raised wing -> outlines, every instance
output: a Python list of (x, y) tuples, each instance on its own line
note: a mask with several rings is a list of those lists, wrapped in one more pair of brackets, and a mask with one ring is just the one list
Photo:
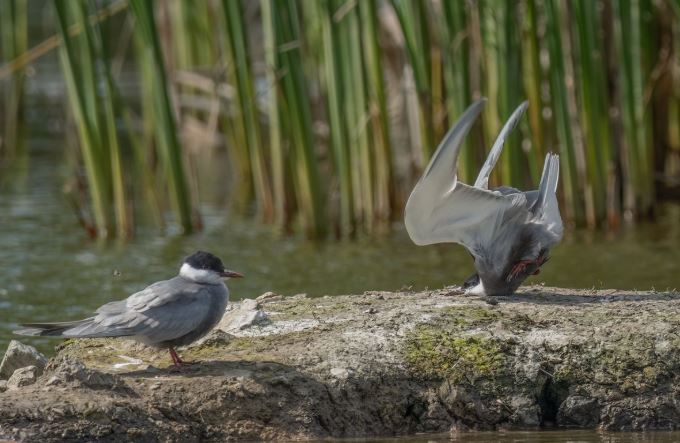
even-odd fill
[(536, 200), (531, 206), (530, 211), (546, 225), (546, 229), (559, 237), (562, 237), (563, 227), (556, 196), (557, 185), (559, 178), (559, 155), (550, 153), (546, 155), (544, 166)]
[(456, 242), (464, 245), (474, 254), (478, 247), (487, 244), (510, 211), (523, 209), (526, 197), (521, 193), (505, 195), (469, 186), (457, 181), (456, 169), (458, 156), (463, 139), (469, 131), (487, 100), (483, 99), (470, 106), (459, 120), (446, 135), (433, 156), (425, 172), (413, 190), (407, 202), (405, 212), (405, 226), (412, 240), (419, 245), (447, 242)]
[(514, 129), (528, 107), (528, 102), (526, 101), (517, 107), (503, 127), (494, 143), (486, 160), (474, 184), (474, 187), (484, 189), (488, 189), (489, 176), (502, 152), (504, 144), (510, 133)]

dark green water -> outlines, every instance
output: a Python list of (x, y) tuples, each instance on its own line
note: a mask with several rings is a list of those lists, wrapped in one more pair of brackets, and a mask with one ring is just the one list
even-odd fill
[[(171, 277), (176, 273), (182, 257), (198, 249), (206, 249), (222, 257), (227, 266), (244, 273), (247, 279), (229, 281), (233, 299), (256, 297), (267, 290), (285, 294), (306, 293), (311, 296), (354, 293), (377, 289), (386, 290), (435, 288), (460, 283), (474, 271), (469, 256), (459, 245), (413, 246), (401, 226), (395, 225), (394, 233), (389, 236), (348, 242), (313, 243), (296, 238), (283, 238), (251, 220), (231, 216), (215, 202), (202, 207), (206, 226), (203, 232), (188, 237), (162, 236), (154, 230), (141, 231), (135, 241), (128, 244), (90, 242), (76, 222), (73, 210), (62, 193), (62, 161), (49, 138), (35, 138), (30, 141), (31, 159), (23, 179), (0, 189), (0, 349), (4, 349), (12, 337), (11, 330), (21, 322), (77, 319), (91, 314), (93, 310), (109, 300), (120, 299), (154, 281)], [(664, 289), (680, 287), (680, 206), (666, 206), (655, 224), (642, 224), (614, 235), (588, 232), (570, 232), (553, 253), (551, 261), (540, 275), (530, 279), (531, 283), (581, 288)], [(57, 340), (22, 338), (49, 354)]]

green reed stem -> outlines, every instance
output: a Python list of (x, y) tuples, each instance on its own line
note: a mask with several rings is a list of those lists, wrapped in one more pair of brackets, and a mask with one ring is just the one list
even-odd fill
[(617, 53), (621, 62), (619, 73), (620, 82), (619, 87), (624, 136), (622, 140), (624, 167), (627, 172), (624, 182), (624, 206), (634, 213), (645, 213), (651, 208), (652, 196), (652, 185), (650, 152), (652, 148), (648, 134), (649, 129), (643, 92), (646, 82), (642, 43), (641, 2), (637, 0), (617, 0), (613, 2), (615, 19), (614, 24), (617, 46)]
[(261, 214), (265, 220), (272, 220), (274, 213), (270, 177), (265, 164), (258, 120), (258, 113), (253, 86), (253, 78), (250, 72), (250, 62), (240, 1), (224, 0), (222, 5), (227, 25), (227, 32), (229, 49), (233, 58), (235, 75), (233, 80), (236, 87), (238, 103), (245, 130), (247, 144), (250, 156), (251, 166), (255, 188), (256, 199), (260, 205)]
[(543, 105), (543, 100), (541, 96), (541, 85), (543, 81), (542, 71), (539, 60), (540, 46), (538, 31), (536, 0), (527, 0), (524, 4), (524, 17), (521, 42), (522, 48), (522, 66), (524, 87), (529, 103), (527, 112), (530, 128), (533, 155), (528, 156), (533, 184), (539, 182), (542, 171), (543, 160), (545, 153), (545, 130), (542, 117)]
[(427, 20), (427, 3), (423, 0), (392, 0), (392, 4), (399, 20), (405, 41), (408, 58), (414, 73), (415, 81), (419, 99), (419, 116), (421, 143), (421, 168), (426, 165), (435, 149), (434, 131), (431, 94), (432, 88), (431, 82), (432, 76), (431, 67), (429, 27)]
[(321, 17), (324, 48), (324, 65), (326, 77), (330, 131), (330, 141), (334, 156), (335, 166), (339, 184), (339, 219), (341, 237), (349, 237), (354, 231), (353, 185), (351, 176), (349, 144), (347, 142), (347, 132), (344, 115), (344, 104), (347, 99), (345, 88), (346, 82), (341, 46), (344, 40), (338, 25), (334, 21), (334, 15), (339, 2), (331, 0), (324, 0)]
[(276, 38), (277, 33), (276, 24), (272, 9), (272, 0), (260, 0), (263, 21), (265, 60), (266, 58), (266, 79), (268, 88), (269, 145), (271, 156), (271, 166), (274, 213), (274, 218), (277, 225), (282, 229), (286, 228), (288, 221), (287, 196), (286, 187), (287, 167), (284, 149), (284, 143), (281, 124), (279, 97), (279, 82), (277, 70), (278, 63), (278, 50)]
[[(0, 160), (11, 160), (22, 151), (22, 143), (20, 139), (20, 134), (23, 99), (23, 91), (25, 76), (24, 70), (17, 70), (12, 75), (11, 79), (4, 82), (3, 88), (4, 124), (4, 130), (1, 135), (0, 144)], [(15, 59), (27, 50), (28, 42), (27, 11), (27, 0), (5, 0), (0, 3), (0, 53), (2, 57), (0, 65)]]
[(306, 232), (313, 237), (324, 237), (326, 230), (326, 220), (323, 202), (323, 192), (319, 178), (314, 147), (310, 102), (305, 74), (303, 70), (303, 60), (300, 47), (302, 39), (298, 18), (299, 17), (295, 0), (283, 0), (272, 3), (272, 16), (276, 18), (277, 44), (279, 52), (279, 69), (282, 74), (281, 84), (285, 110), (285, 119), (284, 126), (289, 132), (291, 144), (290, 157), (294, 187), (302, 217), (302, 223)]
[(371, 127), (365, 129), (374, 135), (371, 139), (374, 152), (374, 162), (373, 173), (374, 211), (378, 223), (385, 224), (390, 218), (393, 187), (392, 169), (393, 171), (391, 148), (389, 136), (389, 127), (385, 85), (378, 38), (377, 2), (361, 2), (359, 5), (363, 39), (364, 57), (367, 74), (368, 105), (366, 110), (371, 122)]
[(608, 113), (609, 107), (607, 99), (605, 63), (601, 41), (597, 37), (597, 33), (601, 26), (597, 19), (598, 13), (596, 3), (586, 0), (579, 0), (572, 3), (577, 32), (577, 37), (575, 43), (576, 53), (578, 57), (577, 72), (577, 78), (579, 82), (581, 122), (586, 144), (585, 149), (587, 157), (588, 184), (593, 193), (596, 219), (602, 220), (606, 217), (608, 194), (608, 182), (610, 163), (613, 157), (609, 151), (611, 147)]
[(181, 147), (178, 139), (174, 114), (169, 95), (169, 84), (165, 70), (164, 60), (153, 14), (153, 3), (149, 0), (130, 0), (130, 5), (137, 20), (137, 28), (149, 54), (148, 61), (154, 64), (150, 67), (154, 78), (153, 89), (155, 129), (155, 134), (159, 143), (160, 154), (164, 162), (166, 175), (170, 185), (170, 194), (180, 225), (186, 234), (193, 230), (191, 203), (184, 173)]
[[(442, 3), (443, 11), (439, 21), (439, 30), (443, 56), (442, 61), (443, 73), (446, 91), (446, 105), (449, 124), (453, 123), (464, 111), (472, 101), (469, 74), (470, 52), (470, 33), (465, 2), (452, 1)], [(459, 164), (460, 180), (467, 182), (474, 181), (478, 172), (478, 165), (475, 158), (475, 153), (470, 143), (468, 141), (460, 151)]]
[(93, 62), (90, 55), (87, 33), (71, 39), (68, 34), (69, 22), (71, 17), (75, 16), (76, 20), (81, 26), (85, 25), (80, 3), (72, 2), (58, 1), (54, 3), (58, 21), (58, 28), (63, 41), (60, 50), (61, 65), (65, 76), (69, 98), (77, 126), (88, 182), (94, 220), (97, 236), (104, 238), (108, 236), (112, 226), (112, 222), (109, 216), (110, 194), (106, 171), (105, 159), (102, 153), (101, 139), (99, 135), (96, 109), (91, 109), (97, 103), (97, 99), (93, 76)]
[(574, 150), (574, 143), (570, 125), (567, 91), (565, 81), (564, 54), (562, 48), (560, 22), (561, 13), (559, 1), (554, 0), (546, 0), (545, 4), (546, 8), (547, 44), (550, 61), (549, 80), (552, 100), (561, 157), (561, 177), (564, 183), (563, 187), (566, 204), (566, 218), (578, 221), (582, 220), (583, 208), (579, 195), (577, 172)]

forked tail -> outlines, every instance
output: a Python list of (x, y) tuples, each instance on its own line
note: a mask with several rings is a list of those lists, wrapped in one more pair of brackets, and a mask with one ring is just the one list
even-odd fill
[(45, 323), (32, 323), (20, 324), (24, 329), (13, 331), (16, 334), (30, 336), (53, 336), (57, 337), (62, 336), (73, 336), (65, 332), (79, 326), (83, 326), (91, 323), (93, 318), (89, 318), (87, 319), (67, 322)]

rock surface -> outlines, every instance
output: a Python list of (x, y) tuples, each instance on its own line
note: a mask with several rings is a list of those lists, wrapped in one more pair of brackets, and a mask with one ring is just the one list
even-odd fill
[(33, 347), (22, 343), (16, 340), (11, 340), (0, 365), (0, 380), (8, 380), (17, 369), (29, 366), (35, 366), (40, 374), (47, 363), (47, 358)]
[(222, 319), (216, 328), (227, 333), (232, 333), (246, 329), (256, 325), (261, 325), (268, 322), (268, 317), (258, 300), (248, 299), (239, 302), (229, 304)]
[[(217, 329), (203, 342), (179, 351), (184, 359), (199, 361), (178, 373), (170, 370), (168, 354), (120, 339), (70, 340), (63, 344), (35, 384), (0, 393), (0, 438), (34, 441), (92, 440), (123, 441), (223, 441), (229, 439), (308, 439), (407, 434), (456, 430), (551, 426), (574, 426), (615, 430), (677, 429), (680, 421), (680, 293), (569, 290), (556, 288), (530, 287), (511, 297), (496, 297), (494, 306), (479, 298), (453, 295), (452, 289), (415, 293), (370, 292), (360, 295), (316, 298), (268, 296), (257, 301), (269, 321), (225, 332)], [(132, 359), (144, 362), (142, 368), (119, 365)]]
[(30, 366), (18, 369), (17, 369), (9, 379), (6, 385), (7, 390), (13, 390), (18, 389), (22, 387), (32, 385), (37, 379), (39, 369), (35, 366)]

